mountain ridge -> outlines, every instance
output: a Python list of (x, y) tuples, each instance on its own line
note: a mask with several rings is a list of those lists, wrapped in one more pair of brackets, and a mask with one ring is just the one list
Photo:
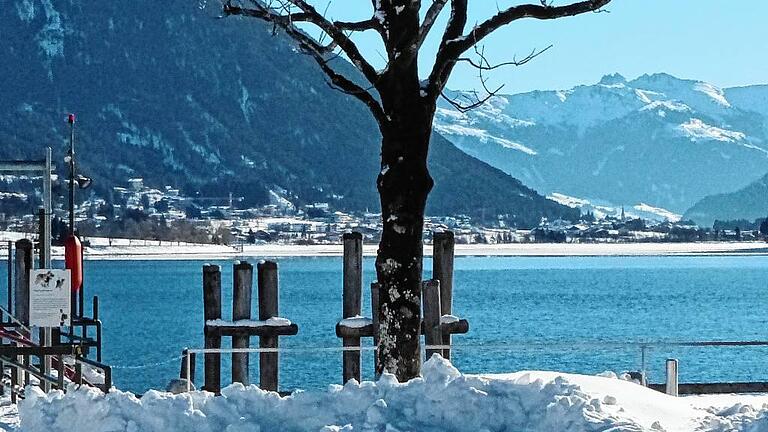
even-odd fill
[[(0, 35), (6, 43), (0, 45), (0, 76), (7, 77), (1, 89), (0, 159), (39, 158), (44, 146), (53, 146), (55, 161), (63, 158), (68, 134), (64, 113), (77, 112), (78, 160), (84, 172), (94, 178), (94, 191), (110, 200), (111, 186), (123, 185), (128, 177), (143, 177), (150, 186), (174, 185), (188, 195), (225, 196), (230, 192), (247, 197), (245, 205), (265, 204), (275, 192), (299, 204), (326, 202), (341, 210), (358, 211), (380, 207), (374, 180), (379, 170), (380, 139), (376, 125), (361, 103), (329, 87), (316, 64), (283, 35), (274, 35), (268, 24), (236, 17), (216, 19), (216, 7), (201, 9), (190, 3), (177, 2), (171, 7), (156, 8), (154, 1), (107, 2), (94, 9), (77, 0), (13, 0), (13, 7), (0, 9)], [(508, 214), (511, 222), (526, 226), (536, 225), (541, 217), (578, 217), (578, 213), (545, 198), (508, 175), (457, 150), (441, 136), (435, 135), (429, 160), (437, 183), (427, 206), (431, 214), (467, 213), (473, 216)], [(351, 72), (352, 66), (339, 61), (336, 66)]]
[(518, 178), (543, 194), (559, 193), (574, 197), (587, 197), (612, 203), (616, 206), (644, 203), (682, 213), (704, 196), (739, 189), (768, 172), (768, 113), (763, 111), (763, 101), (768, 101), (768, 85), (722, 89), (702, 81), (678, 78), (666, 73), (643, 74), (631, 81), (619, 74), (605, 75), (597, 84), (576, 86), (567, 90), (540, 90), (512, 95), (495, 95), (485, 107), (462, 114), (445, 102), (439, 109), (435, 128), (464, 151)]
[(751, 221), (768, 216), (768, 173), (765, 176), (734, 192), (712, 195), (705, 197), (685, 212), (684, 218), (691, 220), (702, 226), (712, 226), (716, 220), (724, 221), (735, 220), (747, 220)]

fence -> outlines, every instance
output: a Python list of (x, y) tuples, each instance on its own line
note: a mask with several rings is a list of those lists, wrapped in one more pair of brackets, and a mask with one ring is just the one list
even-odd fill
[[(184, 349), (181, 377), (189, 384), (194, 380), (193, 362), (196, 354), (204, 354), (204, 389), (216, 393), (221, 391), (221, 354), (228, 353), (232, 354), (232, 381), (248, 385), (249, 353), (259, 353), (260, 388), (271, 391), (279, 391), (279, 353), (287, 351), (279, 348), (279, 338), (298, 334), (299, 326), (279, 316), (278, 263), (271, 261), (261, 261), (257, 267), (259, 320), (251, 320), (251, 304), (253, 281), (253, 266), (245, 261), (234, 263), (232, 321), (222, 321), (221, 294), (221, 268), (215, 265), (203, 266), (204, 339), (205, 349)], [(344, 234), (342, 319), (336, 324), (336, 336), (342, 339), (343, 347), (337, 350), (342, 354), (342, 382), (361, 377), (361, 351), (372, 348), (362, 348), (361, 338), (373, 337), (374, 345), (378, 344), (378, 325), (380, 288), (378, 282), (371, 285), (372, 317), (361, 317), (361, 308), (363, 272), (362, 235), (358, 233)], [(453, 262), (454, 238), (452, 233), (437, 234), (434, 258), (433, 279), (423, 283), (422, 296), (423, 321), (421, 331), (424, 335), (428, 356), (436, 352), (450, 359), (451, 335), (469, 332), (469, 323), (452, 315)], [(222, 337), (232, 337), (232, 349), (221, 349)], [(259, 349), (250, 348), (250, 337), (259, 337)]]
[[(248, 353), (259, 353), (260, 385), (264, 390), (279, 391), (279, 354), (286, 353), (336, 352), (342, 356), (342, 382), (361, 377), (361, 352), (376, 351), (378, 344), (378, 311), (380, 288), (375, 281), (371, 286), (372, 317), (362, 317), (362, 236), (358, 233), (350, 233), (343, 236), (342, 319), (337, 322), (335, 332), (342, 342), (342, 347), (325, 347), (279, 348), (278, 337), (296, 335), (299, 330), (297, 325), (278, 316), (278, 264), (267, 260), (258, 265), (259, 321), (250, 321), (252, 278), (253, 266), (244, 262), (236, 263), (234, 268), (232, 321), (223, 321), (221, 310), (221, 274), (218, 266), (204, 266), (205, 349), (186, 349), (183, 354), (180, 376), (190, 388), (194, 380), (196, 355), (203, 355), (205, 360), (205, 382), (204, 389), (218, 393), (221, 388), (221, 354), (232, 354), (232, 381), (248, 384)], [(450, 231), (434, 234), (433, 279), (422, 282), (422, 333), (425, 339), (425, 353), (427, 357), (437, 353), (450, 360), (454, 350), (482, 350), (501, 349), (505, 351), (528, 350), (535, 347), (536, 343), (489, 345), (453, 345), (452, 335), (469, 332), (469, 323), (452, 315), (454, 252), (454, 236)], [(615, 344), (596, 342), (591, 346), (591, 350), (601, 350), (609, 346), (619, 346), (638, 350), (640, 355), (640, 370), (632, 373), (644, 386), (674, 395), (733, 392), (768, 392), (768, 382), (736, 382), (680, 383), (678, 377), (680, 365), (676, 359), (667, 359), (665, 363), (666, 379), (664, 383), (646, 383), (647, 352), (662, 347), (735, 347), (768, 346), (768, 342), (758, 341), (664, 341), (658, 342), (626, 342)], [(232, 349), (221, 347), (221, 336), (232, 337)], [(250, 339), (253, 335), (260, 338), (259, 348), (250, 348)], [(372, 338), (373, 346), (362, 346), (363, 338)], [(551, 342), (540, 346), (552, 349)], [(566, 349), (572, 349), (576, 344), (567, 344)]]

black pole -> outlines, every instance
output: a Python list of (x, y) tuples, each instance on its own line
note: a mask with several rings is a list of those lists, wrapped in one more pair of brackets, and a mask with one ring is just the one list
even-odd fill
[(68, 154), (69, 158), (69, 234), (74, 236), (75, 230), (75, 217), (74, 213), (75, 193), (75, 157), (74, 142), (75, 114), (69, 114), (68, 119), (70, 126), (70, 145)]

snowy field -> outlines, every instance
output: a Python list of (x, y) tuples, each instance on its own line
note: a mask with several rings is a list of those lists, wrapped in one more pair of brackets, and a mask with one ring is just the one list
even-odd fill
[[(88, 238), (92, 246), (85, 250), (85, 258), (92, 260), (184, 260), (205, 259), (210, 260), (236, 258), (241, 256), (256, 257), (289, 257), (342, 256), (342, 245), (313, 245), (309, 246), (276, 244), (231, 246), (139, 240), (94, 238)], [(768, 242), (699, 242), (697, 243), (593, 243), (585, 244), (523, 243), (490, 245), (476, 244), (468, 245), (458, 244), (455, 248), (456, 256), (650, 256), (673, 255), (713, 255), (768, 254)], [(2, 232), (0, 236), (0, 245), (9, 240), (18, 240), (26, 235), (19, 233)], [(368, 244), (364, 246), (364, 256), (375, 256), (378, 245)], [(63, 258), (63, 248), (53, 247), (53, 258)], [(432, 245), (425, 245), (424, 255), (432, 256)], [(0, 258), (8, 255), (4, 245), (0, 250)]]
[(129, 393), (115, 391), (104, 397), (97, 389), (71, 389), (67, 395), (55, 391), (47, 395), (35, 388), (29, 391), (30, 397), (19, 405), (20, 423), (13, 406), (3, 405), (2, 427), (12, 431), (89, 432), (125, 431), (130, 432), (174, 432), (319, 431), (328, 432), (351, 431), (484, 431), (532, 432), (573, 431), (736, 431), (755, 432), (768, 431), (768, 395), (732, 395), (673, 397), (645, 388), (609, 373), (593, 376), (546, 372), (522, 372), (499, 375), (463, 375), (445, 360), (435, 357), (424, 365), (421, 377), (401, 385), (387, 374), (378, 382), (349, 383), (345, 386), (331, 386), (325, 391), (296, 392), (291, 396), (282, 398), (251, 386), (233, 385), (223, 390), (221, 398), (202, 391), (179, 395), (150, 391), (140, 399)]

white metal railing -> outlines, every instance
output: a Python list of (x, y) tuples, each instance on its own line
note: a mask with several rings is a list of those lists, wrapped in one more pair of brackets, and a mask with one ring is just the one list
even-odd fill
[[(186, 348), (182, 351), (188, 354), (183, 356), (184, 360), (184, 370), (186, 378), (186, 391), (191, 391), (192, 380), (191, 373), (191, 354), (219, 354), (242, 353), (291, 353), (314, 352), (329, 352), (368, 351), (374, 351), (379, 348), (376, 346), (353, 346), (349, 347), (315, 347), (293, 348)], [(428, 345), (420, 347), (422, 351), (429, 350), (439, 350), (452, 349), (452, 345)]]
[[(440, 345), (425, 345), (420, 348), (422, 352), (429, 350), (451, 350), (458, 351), (464, 349), (506, 350), (540, 348), (572, 348), (576, 347), (585, 348), (602, 348), (611, 347), (617, 349), (635, 348), (640, 350), (641, 360), (640, 371), (645, 378), (646, 374), (646, 360), (647, 352), (655, 348), (688, 347), (750, 347), (763, 346), (768, 347), (768, 341), (723, 341), (667, 341), (645, 342), (612, 342), (588, 341), (579, 343), (555, 342), (541, 342), (494, 344), (462, 344)], [(183, 352), (191, 354), (220, 354), (243, 353), (289, 353), (371, 351), (377, 350), (378, 346), (331, 347), (270, 348), (185, 348)], [(191, 390), (192, 381), (191, 376), (191, 355), (183, 355), (187, 391)]]

